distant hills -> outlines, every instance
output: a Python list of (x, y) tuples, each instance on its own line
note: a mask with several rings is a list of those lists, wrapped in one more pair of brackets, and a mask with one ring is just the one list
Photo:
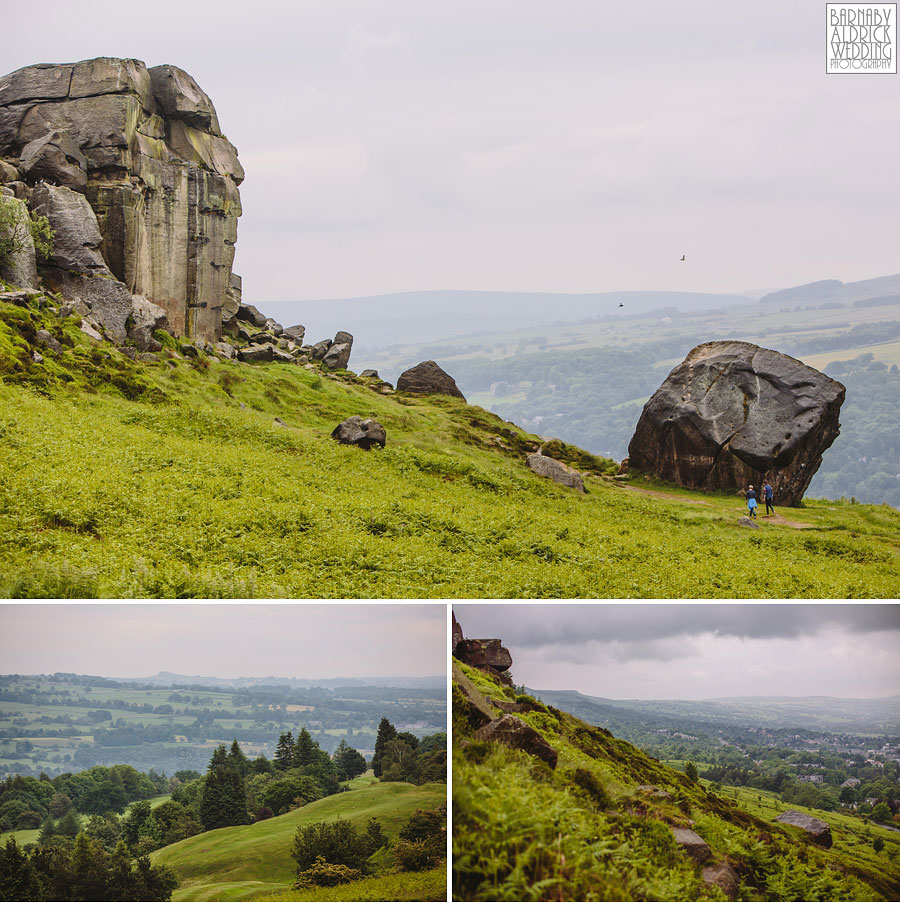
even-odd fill
[(823, 697), (757, 697), (719, 698), (699, 701), (677, 700), (616, 700), (586, 695), (574, 690), (533, 690), (533, 694), (546, 703), (564, 709), (592, 722), (615, 726), (620, 720), (637, 723), (675, 721), (709, 722), (730, 726), (758, 725), (774, 729), (800, 727), (823, 732), (878, 732), (886, 734), (900, 734), (900, 696), (866, 699)]
[(338, 329), (350, 331), (361, 348), (431, 341), (477, 333), (520, 329), (606, 316), (617, 316), (621, 311), (630, 315), (671, 308), (688, 311), (702, 311), (756, 303), (754, 298), (735, 295), (660, 291), (622, 291), (585, 294), (448, 290), (435, 290), (329, 300), (322, 299), (291, 302), (259, 302), (259, 308), (285, 324), (302, 323), (307, 327), (307, 337), (312, 341), (331, 336)]
[(254, 677), (245, 677), (226, 679), (213, 676), (192, 676), (162, 671), (152, 676), (143, 678), (114, 678), (124, 683), (130, 681), (147, 686), (199, 685), (232, 689), (243, 689), (262, 686), (285, 686), (292, 689), (324, 688), (332, 690), (347, 687), (372, 687), (415, 689), (432, 689), (445, 687), (446, 680), (442, 675), (422, 676), (362, 676), (315, 679), (303, 679), (272, 676), (262, 678)]
[(657, 310), (674, 309), (680, 312), (700, 312), (760, 305), (764, 308), (801, 303), (847, 302), (900, 293), (900, 274), (844, 283), (833, 278), (773, 291), (748, 291), (744, 293), (713, 293), (633, 290), (590, 293), (508, 292), (465, 290), (414, 291), (361, 297), (256, 303), (260, 309), (284, 324), (303, 323), (310, 340), (324, 339), (340, 329), (353, 333), (359, 349), (442, 340), (470, 335), (573, 323), (584, 319), (640, 315)]

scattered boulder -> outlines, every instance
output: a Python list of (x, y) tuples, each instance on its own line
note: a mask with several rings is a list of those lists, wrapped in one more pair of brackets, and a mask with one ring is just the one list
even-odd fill
[(364, 369), (359, 373), (359, 377), (366, 378), (381, 379), (376, 369)]
[(685, 828), (673, 828), (672, 833), (676, 842), (689, 856), (698, 863), (702, 863), (710, 858), (712, 855), (711, 849), (704, 839), (692, 830)]
[(330, 369), (346, 369), (349, 361), (351, 350), (350, 344), (344, 343), (334, 343), (328, 350), (323, 358), (323, 364)]
[(313, 344), (310, 350), (310, 358), (314, 361), (322, 361), (332, 345), (331, 339), (327, 339)]
[(0, 184), (7, 184), (17, 182), (22, 178), (17, 168), (13, 165), (1, 159), (0, 160)]
[(264, 344), (260, 345), (251, 345), (241, 349), (238, 353), (238, 359), (243, 362), (251, 363), (260, 362), (271, 362), (274, 358), (274, 348), (269, 344)]
[(759, 525), (750, 518), (745, 515), (738, 518), (737, 522), (739, 526), (750, 529), (757, 530), (759, 529)]
[(440, 394), (460, 398), (465, 401), (464, 396), (457, 386), (453, 378), (433, 361), (424, 361), (402, 373), (398, 379), (396, 387), (398, 391), (403, 391), (424, 394)]
[(367, 450), (376, 445), (385, 448), (386, 440), (386, 432), (379, 422), (372, 418), (364, 419), (358, 416), (352, 416), (339, 424), (331, 433), (331, 437), (343, 444), (355, 445)]
[(37, 339), (45, 346), (51, 349), (58, 354), (62, 352), (62, 345), (46, 329), (38, 329), (36, 333)]
[(152, 336), (156, 330), (169, 330), (169, 325), (165, 309), (140, 295), (132, 295), (131, 326), (128, 331), (128, 335), (132, 340), (139, 351), (146, 352), (159, 352), (162, 348), (162, 344)]
[(282, 327), (278, 322), (271, 318), (266, 318), (265, 325), (266, 330), (276, 337), (279, 337), (285, 333)]
[(99, 341), (103, 339), (101, 335), (86, 319), (82, 319), (79, 327), (82, 332), (93, 339)]
[(237, 355), (235, 348), (226, 342), (220, 341), (213, 345), (217, 353), (227, 359), (235, 359)]
[(585, 492), (583, 478), (579, 472), (557, 460), (538, 453), (533, 453), (526, 456), (526, 465), (536, 474), (550, 479), (559, 484)]
[(636, 788), (638, 792), (654, 799), (670, 801), (672, 800), (672, 795), (670, 792), (652, 785), (641, 785)]
[(646, 403), (629, 446), (629, 467), (688, 488), (701, 490), (742, 489), (751, 483), (759, 487), (767, 476), (775, 487), (776, 502), (789, 506), (797, 505), (821, 462), (822, 454), (839, 434), (839, 411), (845, 395), (844, 386), (792, 357), (747, 342), (717, 341), (696, 346)]
[(242, 303), (239, 307), (237, 315), (238, 319), (248, 322), (262, 329), (266, 324), (267, 319), (255, 306)]
[(521, 750), (546, 762), (554, 770), (558, 760), (558, 753), (541, 735), (516, 715), (504, 715), (492, 720), (475, 731), (474, 737), (479, 740), (490, 742), (499, 742), (516, 749)]
[(736, 901), (739, 892), (740, 878), (734, 869), (727, 862), (702, 868), (702, 879), (707, 885), (719, 887), (731, 901)]
[(507, 671), (511, 666), (513, 661), (508, 649), (504, 647), (499, 639), (467, 639), (462, 640), (455, 648), (454, 653), (459, 660), (476, 668), (490, 668), (498, 672)]
[(297, 344), (302, 345), (306, 330), (304, 326), (298, 324), (284, 329), (284, 333), (294, 339)]
[(833, 842), (830, 826), (827, 822), (802, 812), (792, 809), (784, 812), (775, 818), (775, 822), (780, 822), (797, 827), (805, 831), (813, 843), (829, 849)]
[(333, 345), (346, 344), (352, 347), (353, 341), (353, 336), (347, 332), (343, 331), (338, 331), (333, 338)]
[(44, 358), (39, 352), (35, 350), (36, 351), (32, 351), (32, 358), (35, 363), (40, 364), (44, 362)]

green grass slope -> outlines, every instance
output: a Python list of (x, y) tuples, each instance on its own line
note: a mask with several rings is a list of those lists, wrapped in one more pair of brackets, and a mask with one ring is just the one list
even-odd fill
[[(437, 782), (418, 786), (407, 783), (379, 783), (325, 798), (286, 814), (248, 826), (231, 827), (210, 831), (163, 848), (153, 853), (154, 862), (167, 864), (176, 874), (180, 885), (173, 895), (173, 901), (236, 901), (268, 896), (277, 900), (290, 895), (290, 887), (296, 875), (296, 863), (289, 854), (297, 826), (342, 818), (363, 830), (370, 817), (376, 817), (391, 840), (396, 840), (399, 830), (414, 810), (435, 807), (446, 802), (446, 786)], [(375, 879), (370, 881), (375, 888), (392, 885)], [(422, 886), (422, 881), (408, 880), (413, 891)], [(444, 885), (438, 894), (442, 898), (445, 891)], [(365, 889), (365, 881), (356, 885)]]
[[(702, 872), (725, 864), (739, 877), (738, 900), (762, 901), (895, 901), (900, 895), (900, 868), (888, 860), (869, 861), (853, 854), (854, 845), (839, 822), (834, 824), (835, 847), (827, 850), (808, 843), (801, 832), (769, 821), (732, 799), (712, 792), (607, 732), (502, 686), (479, 671), (456, 664), (454, 685), (453, 832), (453, 894), (459, 900), (690, 901), (726, 900), (721, 888), (704, 882)], [(559, 752), (556, 770), (533, 757), (501, 744), (486, 744), (473, 739), (472, 713), (462, 687), (471, 686), (491, 701), (517, 701), (530, 711), (518, 714)], [(708, 843), (713, 854), (701, 867), (676, 844), (672, 828), (690, 828)]]
[[(23, 306), (0, 302), (0, 594), (3, 598), (176, 597), (396, 598), (757, 597), (888, 598), (900, 591), (900, 512), (884, 507), (814, 501), (802, 509), (785, 509), (755, 532), (736, 525), (743, 506), (735, 496), (683, 492), (646, 482), (612, 482), (613, 464), (557, 442), (544, 450), (588, 472), (586, 496), (530, 474), (523, 457), (539, 440), (488, 412), (451, 398), (379, 394), (351, 372), (333, 375), (288, 364), (247, 365), (200, 356), (137, 364), (109, 345), (88, 340), (71, 319), (59, 320), (41, 297)], [(377, 417), (388, 431), (387, 449), (367, 451), (338, 445), (328, 435), (340, 420), (354, 414)], [(64, 344), (58, 355), (35, 339), (41, 327)]]

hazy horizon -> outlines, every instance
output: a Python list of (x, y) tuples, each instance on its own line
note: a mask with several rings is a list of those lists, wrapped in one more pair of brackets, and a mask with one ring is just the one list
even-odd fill
[(444, 675), (446, 668), (446, 609), (443, 605), (382, 602), (363, 604), (335, 601), (327, 604), (215, 603), (83, 604), (3, 604), (0, 609), (4, 633), (0, 648), (0, 663), (5, 674), (39, 674), (48, 663), (58, 672), (113, 677), (151, 677), (160, 671), (186, 675), (217, 677), (289, 677), (320, 679), (340, 677)]
[(738, 605), (665, 603), (606, 604), (570, 603), (524, 604), (502, 603), (489, 605), (457, 604), (453, 609), (467, 637), (499, 637), (511, 652), (513, 681), (537, 690), (576, 690), (586, 695), (619, 700), (705, 700), (741, 697), (833, 697), (847, 699), (884, 698), (900, 694), (900, 668), (895, 657), (900, 645), (900, 605), (892, 603), (825, 604), (793, 603), (788, 605), (751, 603)]

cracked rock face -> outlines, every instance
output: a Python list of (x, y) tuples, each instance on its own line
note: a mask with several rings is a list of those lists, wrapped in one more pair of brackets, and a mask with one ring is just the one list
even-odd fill
[[(221, 335), (222, 308), (233, 309), (236, 283), (231, 274), (240, 208), (239, 185), (244, 175), (235, 149), (221, 133), (213, 104), (188, 73), (170, 64), (149, 69), (140, 60), (101, 58), (70, 64), (28, 66), (0, 78), (0, 155), (19, 164), (30, 183), (43, 179), (84, 195), (93, 211), (102, 238), (96, 250), (124, 293), (140, 295), (163, 308), (174, 334), (215, 342)], [(65, 293), (69, 275), (78, 281), (83, 273), (56, 263), (51, 285)]]
[(775, 504), (797, 505), (821, 463), (822, 455), (839, 434), (839, 412), (845, 393), (844, 386), (792, 357), (745, 342), (720, 341), (698, 345), (673, 371), (645, 405), (629, 447), (630, 467), (682, 486), (700, 490), (745, 489), (751, 483), (758, 489), (767, 477), (775, 489)]

